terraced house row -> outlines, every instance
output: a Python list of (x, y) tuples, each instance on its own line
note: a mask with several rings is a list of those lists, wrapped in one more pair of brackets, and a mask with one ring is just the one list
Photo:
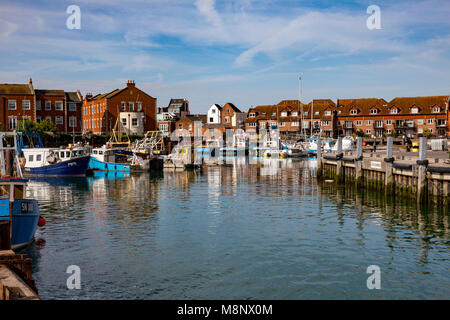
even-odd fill
[(3, 130), (12, 131), (18, 129), (19, 121), (27, 119), (32, 121), (39, 122), (45, 119), (51, 121), (56, 124), (58, 131), (63, 132), (82, 132), (81, 116), (82, 96), (80, 91), (72, 92), (67, 92), (63, 90), (48, 90), (34, 89), (31, 77), (28, 84), (0, 84), (0, 125)]
[(266, 105), (254, 107), (249, 109), (245, 123), (246, 131), (257, 131), (261, 129), (276, 128), (283, 134), (295, 133), (316, 134), (333, 137), (365, 133), (366, 136), (384, 137), (389, 135), (414, 137), (426, 134), (438, 137), (445, 137), (450, 136), (449, 124), (449, 96), (431, 96), (427, 97), (405, 97), (395, 98), (389, 102), (381, 98), (349, 99), (338, 99), (336, 103), (329, 99), (315, 99), (307, 104), (303, 104), (298, 100), (284, 100), (275, 105)]

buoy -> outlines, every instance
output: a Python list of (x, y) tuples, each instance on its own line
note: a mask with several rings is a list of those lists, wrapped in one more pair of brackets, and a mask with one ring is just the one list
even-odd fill
[(41, 216), (39, 216), (38, 222), (38, 226), (41, 227), (45, 226), (46, 222), (45, 218), (44, 218)]

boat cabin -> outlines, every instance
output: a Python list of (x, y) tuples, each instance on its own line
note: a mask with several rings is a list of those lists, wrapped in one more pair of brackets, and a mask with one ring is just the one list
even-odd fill
[(92, 151), (91, 156), (101, 162), (110, 163), (115, 163), (116, 158), (114, 149), (103, 146), (104, 147), (98, 148), (93, 148)]
[(89, 152), (87, 148), (62, 149), (52, 148), (30, 148), (28, 149), (23, 149), (23, 153), (26, 160), (25, 165), (26, 168), (37, 168), (60, 162), (72, 160), (79, 157), (88, 156)]

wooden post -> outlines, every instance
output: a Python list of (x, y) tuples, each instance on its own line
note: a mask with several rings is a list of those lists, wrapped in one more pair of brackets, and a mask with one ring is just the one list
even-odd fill
[(344, 181), (343, 171), (342, 162), (343, 153), (342, 152), (342, 137), (338, 137), (337, 146), (337, 151), (336, 158), (337, 162), (336, 173), (336, 182), (339, 183), (343, 183)]
[(317, 163), (318, 167), (317, 172), (317, 177), (319, 180), (323, 178), (323, 173), (322, 154), (322, 146), (321, 137), (319, 134), (317, 142)]
[(427, 137), (421, 137), (419, 143), (419, 160), (417, 160), (418, 169), (418, 173), (417, 196), (417, 201), (421, 203), (425, 202), (427, 199), (427, 179), (426, 181), (427, 175), (427, 168), (428, 164), (427, 155)]
[(357, 137), (357, 152), (355, 160), (355, 176), (357, 187), (361, 187), (362, 185), (363, 178), (362, 173), (362, 165), (363, 155), (362, 144), (363, 138), (361, 137)]
[(388, 192), (392, 192), (394, 187), (393, 165), (394, 160), (393, 155), (393, 137), (388, 137), (387, 140), (387, 146), (386, 157), (384, 160), (386, 164), (385, 179), (385, 190), (388, 194)]

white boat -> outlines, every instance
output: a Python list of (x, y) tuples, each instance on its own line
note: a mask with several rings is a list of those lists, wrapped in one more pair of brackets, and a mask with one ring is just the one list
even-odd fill
[[(343, 152), (348, 151), (352, 151), (356, 150), (354, 137), (349, 136), (347, 136), (342, 139), (342, 150)], [(338, 146), (337, 142), (332, 148), (331, 150), (333, 151), (337, 151)]]
[(24, 176), (78, 176), (85, 175), (88, 169), (90, 159), (89, 150), (86, 148), (76, 147), (78, 148), (67, 147), (69, 148), (26, 148), (22, 149), (23, 155), (25, 159), (24, 170)]

